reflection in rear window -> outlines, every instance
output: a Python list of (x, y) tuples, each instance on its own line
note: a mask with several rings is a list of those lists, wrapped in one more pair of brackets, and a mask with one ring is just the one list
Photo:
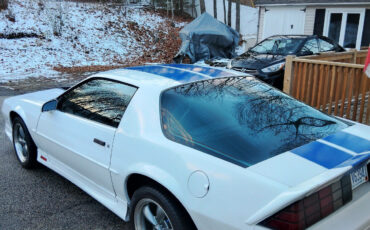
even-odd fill
[(191, 83), (166, 90), (161, 97), (161, 105), (162, 127), (165, 136), (171, 140), (242, 166), (247, 167), (312, 141), (329, 135), (348, 126), (347, 125), (314, 109), (251, 77), (234, 77), (232, 78), (221, 78)]

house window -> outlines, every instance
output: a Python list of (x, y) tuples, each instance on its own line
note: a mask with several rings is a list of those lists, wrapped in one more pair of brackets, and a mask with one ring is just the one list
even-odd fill
[(370, 45), (370, 29), (364, 29), (366, 28), (370, 28), (370, 9), (367, 9), (366, 12), (364, 24), (364, 28), (362, 36), (361, 46), (365, 46), (366, 47)]
[(325, 14), (326, 10), (324, 9), (316, 9), (315, 16), (314, 30), (313, 34), (316, 35), (323, 35), (324, 24), (325, 18)]
[(344, 47), (349, 48), (354, 48), (356, 47), (356, 43), (358, 32), (358, 28), (360, 16), (360, 14), (348, 14), (347, 17), (347, 22), (345, 31), (344, 46)]
[(337, 42), (339, 42), (340, 34), (341, 31), (342, 15), (341, 13), (333, 13), (332, 15), (331, 13), (329, 28), (328, 37), (332, 39)]
[(362, 35), (364, 29), (365, 9), (342, 9), (327, 9), (325, 19), (324, 31), (324, 35), (336, 41), (345, 48), (353, 48), (360, 49), (361, 45)]

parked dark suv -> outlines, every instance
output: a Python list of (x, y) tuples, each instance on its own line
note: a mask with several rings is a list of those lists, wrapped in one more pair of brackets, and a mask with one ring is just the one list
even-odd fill
[[(248, 50), (248, 51), (235, 58), (231, 59), (227, 64), (227, 68), (251, 74), (281, 90), (283, 86), (283, 79), (286, 56), (290, 55), (303, 56), (332, 51), (337, 52), (345, 51), (346, 50), (334, 41), (326, 37), (314, 35), (280, 35), (270, 37), (264, 40)], [(216, 60), (210, 60), (205, 63), (214, 66), (221, 66), (226, 64), (224, 61), (222, 64)]]

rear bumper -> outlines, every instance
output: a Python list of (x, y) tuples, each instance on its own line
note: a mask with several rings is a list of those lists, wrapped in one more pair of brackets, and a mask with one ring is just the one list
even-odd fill
[(317, 223), (310, 227), (309, 229), (315, 230), (334, 229), (338, 230), (357, 229), (362, 230), (366, 229), (370, 229), (370, 181), (356, 188), (353, 192), (353, 197), (351, 201), (333, 213)]

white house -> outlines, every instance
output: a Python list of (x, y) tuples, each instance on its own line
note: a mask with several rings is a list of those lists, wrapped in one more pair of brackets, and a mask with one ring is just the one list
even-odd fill
[(304, 34), (311, 35), (313, 34), (326, 36), (336, 41), (345, 48), (355, 48), (359, 49), (362, 46), (369, 46), (370, 40), (370, 0), (256, 0), (256, 4), (259, 8), (258, 33), (258, 42), (269, 36), (279, 34)]

